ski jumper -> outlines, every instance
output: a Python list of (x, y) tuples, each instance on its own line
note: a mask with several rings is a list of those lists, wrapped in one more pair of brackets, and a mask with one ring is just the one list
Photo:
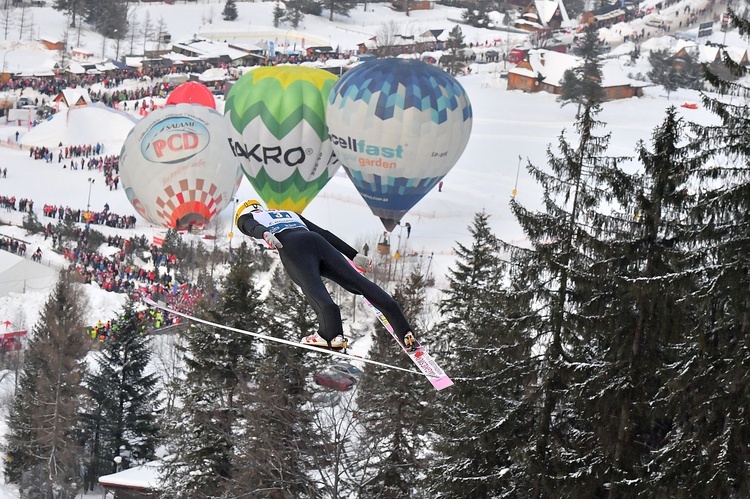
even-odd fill
[(317, 226), (297, 213), (284, 210), (273, 210), (243, 214), (238, 221), (238, 228), (244, 234), (257, 239), (263, 239), (263, 232), (268, 231), (275, 235), (284, 247), (278, 250), (282, 264), (293, 282), (299, 285), (317, 315), (319, 326), (319, 335), (329, 342), (343, 333), (340, 310), (331, 297), (321, 278), (325, 277), (335, 282), (351, 293), (362, 295), (383, 313), (393, 327), (395, 333), (402, 339), (411, 328), (399, 305), (387, 292), (355, 270), (344, 257), (352, 259), (357, 255), (357, 251), (332, 233)]

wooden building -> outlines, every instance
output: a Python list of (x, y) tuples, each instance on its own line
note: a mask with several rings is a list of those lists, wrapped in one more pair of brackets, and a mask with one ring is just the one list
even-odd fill
[[(514, 68), (508, 71), (507, 90), (520, 90), (531, 93), (542, 91), (558, 95), (561, 93), (560, 85), (565, 71), (579, 66), (581, 62), (579, 58), (571, 55), (542, 49), (530, 50), (527, 57)], [(639, 84), (632, 81), (623, 73), (613, 67), (605, 67), (603, 73), (601, 84), (605, 95), (605, 100), (613, 100), (643, 96), (643, 84)]]
[(394, 9), (401, 12), (405, 12), (417, 10), (430, 10), (434, 8), (435, 0), (391, 0), (391, 4)]

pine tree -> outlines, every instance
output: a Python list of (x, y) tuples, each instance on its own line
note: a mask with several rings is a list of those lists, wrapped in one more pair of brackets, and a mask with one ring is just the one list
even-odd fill
[(236, 4), (236, 0), (226, 0), (225, 6), (222, 12), (223, 19), (227, 21), (235, 21), (238, 17), (238, 13)]
[(285, 9), (281, 5), (280, 0), (277, 0), (274, 7), (273, 12), (273, 26), (278, 28), (284, 17)]
[[(662, 482), (663, 476), (654, 481), (655, 462), (648, 464), (673, 422), (660, 393), (668, 383), (673, 366), (681, 360), (688, 332), (695, 323), (690, 300), (684, 299), (695, 286), (697, 271), (689, 266), (691, 254), (685, 237), (685, 214), (694, 201), (687, 183), (688, 173), (705, 160), (685, 147), (685, 125), (673, 107), (667, 111), (664, 121), (653, 133), (651, 152), (642, 142), (637, 149), (644, 171), (630, 182), (618, 181), (619, 186), (626, 186), (609, 205), (612, 209), (605, 212), (589, 212), (588, 231), (593, 239), (585, 245), (588, 258), (592, 261), (589, 273), (606, 279), (576, 286), (578, 306), (586, 341), (579, 346), (577, 356), (583, 359), (580, 371), (586, 375), (572, 402), (581, 421), (595, 421), (592, 429), (597, 438), (577, 442), (577, 453), (587, 456), (589, 472), (576, 483), (576, 493), (586, 495), (608, 489), (609, 497), (631, 497), (672, 495)], [(615, 191), (605, 183), (600, 186), (601, 191)]]
[(655, 84), (663, 86), (668, 95), (678, 88), (677, 81), (677, 77), (673, 62), (673, 57), (667, 48), (663, 50), (654, 50), (649, 53), (649, 62), (651, 69), (647, 74), (650, 80)]
[(705, 80), (703, 77), (703, 67), (699, 61), (698, 54), (691, 51), (685, 51), (684, 55), (674, 62), (678, 66), (675, 72), (675, 83), (678, 88), (683, 88), (697, 90), (703, 90)]
[(445, 54), (441, 59), (441, 63), (451, 75), (457, 75), (463, 67), (463, 65), (459, 51), (464, 45), (464, 37), (461, 28), (457, 25), (449, 32), (449, 38), (446, 45), (450, 52), (449, 54)]
[[(419, 478), (427, 469), (423, 457), (426, 447), (423, 436), (427, 433), (431, 416), (425, 408), (434, 398), (434, 390), (426, 379), (394, 370), (385, 371), (366, 365), (357, 390), (356, 400), (363, 433), (355, 443), (357, 447), (356, 455), (370, 456), (357, 471), (362, 483), (360, 494), (364, 497), (416, 497), (420, 489)], [(418, 269), (410, 273), (406, 281), (397, 286), (393, 295), (422, 342), (429, 342), (429, 335), (420, 333), (424, 328), (418, 326), (417, 320), (426, 305), (426, 283)], [(379, 323), (375, 323), (370, 356), (374, 359), (408, 368), (413, 366), (393, 338)]]
[[(490, 230), (488, 221), (489, 215), (483, 212), (475, 214), (473, 225), (469, 229), (473, 239), (471, 248), (457, 242), (455, 268), (449, 271), (450, 286), (440, 304), (440, 311), (447, 319), (448, 327), (469, 331), (480, 324), (486, 318), (476, 313), (483, 314), (489, 312), (480, 310), (478, 304), (483, 303), (482, 296), (485, 291), (492, 288), (496, 281), (500, 263), (498, 255), (498, 241)], [(441, 335), (446, 343), (457, 336), (448, 333)]]
[(531, 341), (513, 330), (508, 320), (498, 308), (506, 301), (502, 287), (506, 266), (500, 259), (499, 242), (490, 229), (488, 213), (476, 213), (470, 230), (473, 243), (468, 247), (458, 243), (455, 250), (457, 257), (449, 273), (449, 286), (440, 302), (442, 321), (436, 328), (443, 340), (439, 354), (447, 372), (452, 374), (456, 384), (445, 392), (446, 398), (436, 407), (441, 411), (432, 428), (437, 435), (433, 450), (437, 457), (431, 465), (428, 485), (434, 497), (494, 497), (513, 490), (507, 472), (520, 445), (513, 437), (528, 441), (530, 435), (523, 436), (517, 433), (527, 426), (527, 414), (516, 414), (514, 398), (523, 399), (525, 374), (519, 368), (519, 359), (528, 359)]
[(357, 2), (353, 0), (326, 0), (325, 4), (329, 11), (329, 21), (333, 21), (334, 12), (335, 13), (349, 18), (349, 11), (355, 7)]
[(99, 475), (116, 472), (113, 462), (114, 455), (123, 457), (122, 468), (126, 469), (153, 459), (159, 431), (156, 416), (160, 408), (158, 398), (156, 374), (146, 372), (152, 355), (149, 331), (153, 326), (152, 317), (153, 311), (136, 311), (134, 302), (128, 301), (125, 306), (120, 317), (112, 321), (106, 338), (95, 361), (97, 367), (84, 380), (92, 402), (89, 410), (83, 415), (90, 465), (87, 471), (89, 478), (88, 483), (94, 484)]
[(94, 26), (96, 31), (107, 38), (112, 38), (121, 39), (127, 34), (127, 2), (122, 0), (85, 0), (85, 9), (86, 21), (90, 24)]
[[(309, 355), (302, 350), (266, 342), (263, 357), (259, 360), (254, 386), (242, 396), (244, 438), (238, 438), (237, 447), (239, 465), (237, 474), (238, 492), (251, 488), (266, 490), (268, 495), (276, 494), (285, 497), (314, 496), (316, 487), (309, 475), (321, 436), (314, 429), (312, 411), (309, 404), (310, 395), (306, 387), (309, 371), (306, 361)], [(273, 336), (293, 341), (317, 331), (317, 320), (306, 299), (279, 265), (270, 283), (271, 289), (262, 314), (268, 319), (268, 333)]]
[(595, 422), (581, 418), (576, 407), (576, 391), (590, 373), (581, 347), (597, 339), (589, 325), (589, 318), (580, 311), (599, 286), (610, 286), (611, 276), (592, 274), (589, 269), (601, 257), (593, 251), (606, 243), (606, 236), (599, 236), (589, 227), (597, 218), (597, 214), (623, 198), (631, 190), (632, 182), (617, 166), (624, 158), (603, 156), (608, 147), (609, 135), (597, 136), (594, 131), (603, 125), (595, 119), (600, 109), (595, 99), (586, 102), (576, 121), (577, 145), (570, 144), (562, 133), (559, 142), (559, 157), (548, 150), (549, 169), (540, 169), (529, 164), (528, 171), (542, 186), (545, 212), (535, 212), (525, 209), (513, 199), (510, 206), (528, 238), (532, 249), (519, 248), (511, 251), (512, 277), (521, 276), (522, 280), (511, 288), (522, 295), (520, 300), (510, 299), (511, 303), (526, 303), (528, 308), (512, 311), (527, 322), (526, 336), (535, 337), (535, 348), (542, 352), (534, 369), (539, 373), (539, 378), (528, 390), (526, 397), (535, 414), (529, 416), (535, 423), (532, 436), (521, 452), (528, 469), (522, 489), (532, 496), (601, 495), (596, 484), (584, 479), (599, 457), (590, 453), (586, 443), (596, 440)]
[[(747, 75), (747, 69), (732, 62), (724, 53), (724, 62), (733, 78), (727, 80), (707, 70), (704, 77), (719, 94), (702, 96), (704, 105), (721, 119), (720, 125), (693, 126), (697, 135), (691, 144), (694, 154), (708, 153), (711, 157), (691, 173), (690, 186), (698, 186), (698, 197), (689, 219), (698, 229), (683, 238), (690, 242), (694, 258), (693, 265), (701, 279), (698, 286), (685, 296), (695, 313), (695, 325), (688, 330), (690, 348), (683, 349), (664, 390), (664, 402), (674, 416), (673, 425), (654, 458), (669, 494), (698, 497), (747, 497), (750, 493), (747, 465), (750, 460), (747, 444), (750, 435), (745, 416), (750, 410), (750, 391), (746, 382), (750, 356), (750, 303), (748, 297), (750, 258), (750, 162), (750, 116), (746, 100), (735, 97), (750, 94), (750, 88), (742, 77)], [(750, 21), (740, 18), (730, 9), (731, 24), (745, 37), (750, 36)]]
[(463, 21), (472, 26), (477, 27), (486, 27), (490, 24), (489, 13), (490, 11), (494, 10), (494, 3), (486, 0), (479, 0), (462, 12), (462, 17)]
[(305, 0), (291, 0), (285, 3), (286, 8), (283, 12), (282, 20), (289, 23), (293, 29), (297, 29), (304, 19), (306, 4)]
[(599, 59), (600, 52), (597, 27), (593, 24), (585, 28), (581, 43), (576, 52), (582, 59), (582, 64), (572, 69), (565, 71), (560, 88), (561, 92), (557, 100), (564, 105), (569, 102), (577, 103), (579, 109), (588, 102), (595, 103), (601, 103), (604, 99), (604, 92), (601, 85), (602, 76), (601, 69), (601, 63)]
[(81, 451), (76, 433), (79, 400), (82, 393), (81, 382), (86, 369), (84, 359), (86, 352), (83, 316), (84, 308), (75, 285), (68, 274), (61, 274), (55, 289), (43, 309), (41, 317), (33, 329), (18, 390), (9, 415), (6, 451), (8, 458), (5, 468), (6, 479), (19, 484), (22, 496), (45, 498), (72, 498), (76, 493), (75, 480), (79, 473), (79, 459)]
[[(164, 462), (167, 492), (173, 497), (220, 497), (238, 489), (237, 470), (243, 467), (237, 456), (236, 441), (239, 430), (246, 430), (242, 415), (242, 404), (258, 366), (260, 342), (248, 336), (230, 333), (203, 325), (192, 324), (185, 334), (187, 343), (185, 354), (186, 371), (181, 396), (183, 404), (175, 420), (169, 423), (168, 444), (169, 456)], [(211, 321), (246, 330), (265, 332), (267, 328), (259, 290), (254, 283), (255, 268), (247, 262), (261, 259), (259, 254), (249, 252), (244, 244), (237, 251), (237, 257), (223, 283), (223, 290), (215, 301), (201, 304), (196, 313)]]

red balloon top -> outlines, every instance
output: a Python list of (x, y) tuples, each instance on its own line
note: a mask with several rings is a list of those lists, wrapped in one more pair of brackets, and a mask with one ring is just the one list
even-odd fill
[(202, 83), (190, 81), (182, 84), (175, 88), (169, 95), (166, 101), (166, 105), (172, 105), (181, 103), (196, 104), (202, 105), (216, 110), (216, 105), (214, 96), (211, 91)]

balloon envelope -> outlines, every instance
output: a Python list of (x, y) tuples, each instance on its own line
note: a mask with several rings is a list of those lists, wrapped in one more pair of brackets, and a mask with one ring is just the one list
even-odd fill
[(230, 126), (230, 142), (234, 153), (241, 161), (243, 171), (258, 194), (270, 208), (302, 212), (341, 166), (332, 151), (325, 120), (326, 99), (337, 78), (326, 70), (293, 66), (275, 66), (258, 68), (242, 76), (231, 88), (226, 97), (225, 116)]
[(227, 144), (227, 129), (226, 122), (221, 114), (205, 106), (190, 104), (179, 104), (156, 110), (138, 122), (124, 142), (120, 158), (120, 175), (127, 197), (139, 214), (156, 225), (174, 228), (186, 228), (193, 224), (205, 224), (230, 203), (240, 184), (242, 176), (239, 164)]
[(216, 103), (213, 93), (204, 84), (197, 82), (186, 82), (175, 88), (169, 95), (166, 101), (166, 105), (172, 105), (180, 103), (197, 104), (216, 109)]
[(389, 232), (413, 206), (442, 179), (455, 164), (465, 148), (472, 128), (472, 109), (466, 92), (456, 79), (440, 69), (417, 60), (389, 59), (369, 60), (347, 72), (339, 79), (329, 96), (326, 117), (333, 149), (354, 184), (375, 215), (379, 217)]

